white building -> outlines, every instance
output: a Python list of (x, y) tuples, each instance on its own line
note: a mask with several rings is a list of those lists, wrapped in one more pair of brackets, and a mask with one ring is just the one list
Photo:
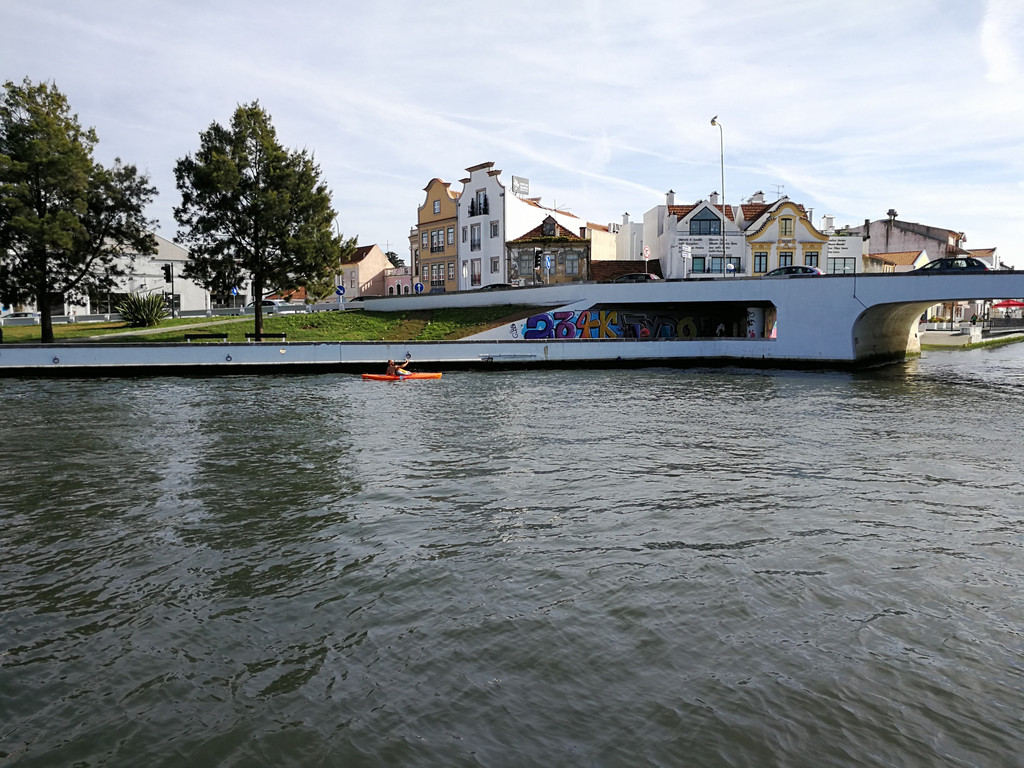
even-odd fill
[(573, 232), (580, 232), (586, 223), (574, 215), (542, 207), (539, 198), (524, 197), (528, 192), (517, 190), (518, 194), (513, 194), (500, 179), (501, 171), (494, 168), (494, 162), (486, 162), (466, 169), (470, 175), (462, 180), (463, 189), (457, 201), (457, 257), (459, 265), (458, 290), (471, 290), (495, 284), (519, 282), (530, 278), (519, 274), (518, 266), (508, 258), (506, 244), (539, 226), (549, 214), (560, 224)]
[(723, 275), (760, 275), (781, 266), (800, 265), (816, 267), (831, 274), (864, 271), (860, 237), (848, 239), (834, 237), (815, 229), (805, 208), (784, 197), (772, 203), (766, 203), (760, 191), (740, 206), (720, 204), (717, 192), (693, 204), (676, 205), (673, 191), (666, 194), (666, 203), (649, 210), (644, 217), (644, 249), (650, 249), (650, 258), (660, 259), (663, 276), (671, 279)]
[(189, 258), (188, 251), (169, 240), (155, 234), (157, 253), (150, 255), (136, 255), (131, 264), (125, 264), (128, 274), (109, 291), (91, 292), (83, 304), (68, 304), (62, 308), (55, 306), (55, 313), (62, 309), (63, 314), (76, 317), (115, 314), (116, 308), (128, 294), (163, 294), (169, 298), (173, 295), (175, 311), (191, 311), (206, 310), (220, 306), (241, 306), (249, 300), (242, 292), (237, 296), (214, 297), (200, 285), (182, 276), (182, 271)]

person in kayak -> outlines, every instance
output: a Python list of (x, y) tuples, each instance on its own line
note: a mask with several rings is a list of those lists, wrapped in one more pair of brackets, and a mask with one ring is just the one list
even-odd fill
[(407, 358), (403, 364), (396, 364), (394, 360), (389, 359), (387, 364), (386, 375), (392, 376), (407, 375), (410, 373), (404, 366), (409, 364), (409, 358)]

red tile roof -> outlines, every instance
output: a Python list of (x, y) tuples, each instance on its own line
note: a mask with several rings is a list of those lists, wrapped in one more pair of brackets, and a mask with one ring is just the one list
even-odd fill
[(910, 251), (886, 253), (870, 253), (869, 258), (876, 259), (898, 266), (909, 266), (914, 264), (917, 259), (921, 256), (922, 251)]
[[(682, 219), (698, 207), (701, 203), (689, 205), (668, 205), (668, 211), (670, 215), (676, 215), (678, 219)], [(726, 207), (725, 215), (730, 220), (735, 220), (734, 217), (733, 207), (731, 205)], [(712, 205), (712, 207), (722, 211), (722, 205)]]
[(343, 264), (352, 264), (357, 263), (363, 260), (376, 245), (369, 245), (367, 246), (361, 246), (356, 249), (349, 260), (341, 262)]

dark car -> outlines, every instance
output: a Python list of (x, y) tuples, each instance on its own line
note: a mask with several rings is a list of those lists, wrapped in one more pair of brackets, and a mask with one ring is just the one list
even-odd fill
[(960, 257), (945, 257), (931, 261), (919, 268), (912, 271), (912, 274), (932, 274), (947, 273), (980, 272), (989, 271), (988, 265), (974, 257)]
[(819, 276), (823, 274), (821, 270), (815, 267), (799, 265), (788, 265), (774, 269), (761, 276), (767, 278), (809, 276)]
[(511, 284), (505, 283), (497, 283), (493, 284), (487, 285), (477, 289), (480, 291), (489, 291), (502, 290), (509, 289), (513, 287)]
[(649, 273), (627, 273), (614, 278), (613, 282), (618, 283), (628, 283), (639, 282), (656, 281), (661, 279), (656, 275)]

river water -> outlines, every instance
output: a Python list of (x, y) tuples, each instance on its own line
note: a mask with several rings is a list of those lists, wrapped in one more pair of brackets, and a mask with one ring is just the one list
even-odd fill
[(1024, 458), (1024, 344), (997, 349), (931, 352), (905, 365), (858, 373), (724, 369), (447, 373), (441, 381), (366, 382), (349, 375), (119, 380), (0, 380), (0, 766), (1020, 766), (1024, 677)]

